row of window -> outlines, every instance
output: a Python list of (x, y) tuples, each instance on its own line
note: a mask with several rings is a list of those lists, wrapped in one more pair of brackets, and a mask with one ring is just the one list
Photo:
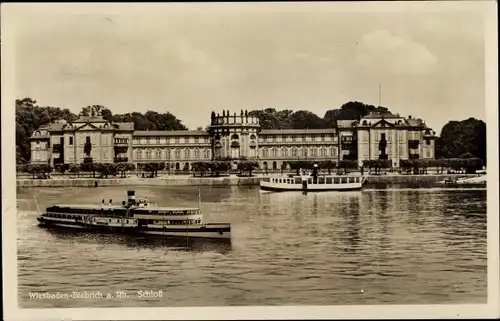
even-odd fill
[(190, 159), (192, 154), (194, 158), (199, 159), (202, 154), (204, 159), (210, 159), (210, 149), (204, 149), (203, 152), (197, 148), (192, 150), (187, 148), (181, 153), (181, 149), (175, 149), (173, 155), (170, 149), (161, 150), (159, 149), (154, 150), (154, 154), (152, 149), (134, 149), (134, 159), (170, 159), (172, 158), (177, 159), (181, 159), (181, 155), (182, 155), (184, 159)]
[[(369, 141), (369, 137), (371, 137), (372, 141), (386, 140), (392, 141), (393, 139), (393, 132), (391, 131), (386, 132), (388, 133), (380, 133), (377, 135), (373, 135), (375, 134), (370, 135), (366, 132), (364, 133), (360, 133), (360, 140), (364, 142), (368, 142)], [(408, 140), (419, 140), (421, 136), (421, 132), (410, 135), (404, 135), (405, 132), (399, 131), (397, 135), (397, 139), (400, 141), (404, 141), (406, 136), (407, 141)], [(428, 146), (430, 143), (430, 139), (426, 139), (425, 141)]]
[(201, 220), (163, 220), (165, 221), (148, 220), (149, 225), (150, 224), (161, 225), (188, 225), (201, 224)]
[[(317, 176), (317, 184), (337, 184), (358, 183), (361, 181), (361, 177), (341, 177)], [(269, 179), (269, 178), (263, 180), (271, 181), (272, 183), (291, 184), (302, 184), (302, 177), (296, 177), (294, 178), (273, 178)], [(313, 178), (309, 176), (308, 181), (309, 184), (313, 184)]]
[[(172, 225), (186, 225), (201, 224), (201, 219), (196, 220), (166, 220), (162, 221), (158, 220), (145, 220), (149, 224)], [(70, 219), (83, 220), (83, 216), (77, 215), (64, 214), (56, 213), (49, 213), (45, 213), (47, 217)], [(132, 223), (136, 223), (139, 221), (136, 219), (124, 219), (123, 222), (127, 224)], [(121, 219), (113, 219), (109, 218), (108, 221), (110, 223), (121, 223)], [(97, 220), (101, 221), (102, 219), (93, 217), (92, 222)]]
[[(322, 142), (327, 141), (327, 136), (333, 139), (333, 135), (328, 135), (324, 134), (316, 135), (306, 134), (304, 135), (263, 135), (259, 137), (259, 141), (262, 142), (283, 142), (287, 141), (292, 142), (300, 142), (307, 141)], [(328, 141), (331, 141), (331, 139), (329, 140)]]
[(269, 157), (270, 154), (273, 157), (286, 157), (290, 156), (294, 157), (301, 156), (306, 156), (304, 157), (310, 156), (314, 157), (319, 156), (323, 157), (330, 156), (337, 156), (337, 147), (328, 147), (318, 148), (314, 147), (309, 149), (311, 154), (308, 153), (308, 149), (304, 147), (300, 148), (293, 147), (290, 151), (286, 146), (280, 149), (276, 148), (267, 149), (269, 148), (262, 148), (261, 153), (262, 157)]
[(167, 215), (193, 215), (198, 214), (198, 211), (188, 210), (167, 211), (151, 210), (134, 210), (133, 213), (137, 215), (158, 215), (162, 216)]
[(194, 136), (188, 137), (184, 136), (168, 137), (152, 136), (154, 137), (133, 137), (133, 144), (155, 144), (159, 145), (169, 143), (173, 144), (190, 143), (192, 144), (197, 143), (201, 144), (204, 143), (210, 143), (210, 137), (200, 136)]

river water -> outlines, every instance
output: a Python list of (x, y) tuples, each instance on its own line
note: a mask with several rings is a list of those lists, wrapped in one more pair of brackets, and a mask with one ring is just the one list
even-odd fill
[[(395, 186), (369, 187), (360, 192), (302, 193), (262, 193), (258, 187), (201, 187), (201, 192), (205, 221), (232, 223), (232, 244), (189, 240), (172, 241), (164, 240), (148, 241), (124, 236), (55, 232), (36, 227), (38, 210), (55, 203), (99, 203), (102, 198), (111, 198), (117, 202), (126, 198), (125, 187), (40, 189), (18, 190), (18, 262), (19, 304), (20, 308), (97, 307), (143, 306), (148, 307), (191, 306), (398, 304), (487, 303), (486, 221), (486, 188), (407, 188)], [(198, 189), (194, 187), (154, 187), (136, 186), (136, 193), (162, 205), (197, 206)], [(67, 298), (30, 299), (30, 293), (66, 294), (85, 291), (89, 296), (99, 291), (104, 298)], [(161, 297), (143, 297), (137, 291), (161, 291)], [(117, 299), (117, 291), (124, 295)]]

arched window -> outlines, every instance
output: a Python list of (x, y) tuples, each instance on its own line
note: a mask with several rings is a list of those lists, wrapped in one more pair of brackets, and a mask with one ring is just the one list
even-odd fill
[(210, 157), (210, 151), (209, 149), (205, 149), (204, 152), (204, 157), (205, 159), (209, 159)]
[(332, 156), (336, 156), (337, 154), (336, 148), (335, 147), (331, 147), (330, 150), (331, 157)]
[(146, 159), (152, 159), (152, 151), (149, 149), (147, 149), (146, 152)]
[(327, 156), (326, 153), (327, 153), (326, 148), (325, 149), (324, 147), (320, 149), (320, 156), (325, 157), (323, 156)]
[(161, 159), (161, 150), (157, 149), (159, 150), (156, 150), (156, 159)]
[(297, 157), (297, 153), (298, 151), (296, 147), (292, 148), (292, 155), (293, 157)]
[(307, 150), (307, 148), (303, 147), (302, 150), (302, 155), (300, 156), (304, 156), (304, 157), (308, 155)]
[(181, 154), (179, 149), (175, 149), (175, 159), (180, 159)]
[(190, 150), (186, 148), (184, 151), (184, 157), (187, 159), (191, 158), (190, 157)]
[(284, 146), (281, 150), (281, 156), (286, 157), (288, 156), (288, 149), (285, 147)]
[(312, 148), (312, 156), (316, 157), (317, 155), (317, 148)]
[(233, 134), (231, 137), (232, 140), (238, 140), (239, 138), (240, 137), (236, 134)]
[(194, 157), (196, 158), (200, 158), (200, 151), (197, 147), (194, 151)]
[[(277, 156), (277, 148), (272, 148), (272, 156), (275, 157)], [(274, 135), (273, 137), (275, 137)]]
[(263, 148), (262, 151), (262, 156), (264, 157), (268, 157), (269, 155), (268, 149), (267, 148)]

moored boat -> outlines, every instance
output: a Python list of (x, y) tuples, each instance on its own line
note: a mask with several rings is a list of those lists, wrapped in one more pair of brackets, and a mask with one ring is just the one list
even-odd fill
[(343, 176), (331, 175), (319, 175), (317, 169), (316, 164), (311, 175), (272, 176), (263, 178), (260, 182), (260, 189), (266, 191), (302, 191), (309, 192), (332, 191), (350, 191), (362, 189), (363, 185), (366, 181), (366, 177), (359, 175), (347, 175)]
[(61, 228), (118, 233), (133, 234), (147, 236), (176, 237), (210, 238), (215, 239), (230, 239), (231, 235), (230, 223), (207, 223), (203, 221), (203, 215), (200, 206), (196, 208), (178, 207), (160, 207), (149, 203), (147, 199), (135, 200), (135, 191), (128, 191), (128, 200), (119, 205), (113, 205), (111, 200), (106, 206), (103, 199), (102, 205), (54, 205), (46, 208), (46, 212), (38, 216), (39, 225), (44, 227)]

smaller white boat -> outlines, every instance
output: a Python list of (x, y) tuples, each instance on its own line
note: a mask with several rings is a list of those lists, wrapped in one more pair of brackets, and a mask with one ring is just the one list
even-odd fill
[(311, 175), (272, 176), (263, 178), (260, 182), (260, 189), (266, 191), (302, 191), (309, 192), (332, 191), (350, 191), (362, 189), (363, 185), (366, 181), (366, 177), (361, 175), (347, 175), (343, 176), (333, 175), (318, 175), (317, 171), (317, 167), (315, 167)]

